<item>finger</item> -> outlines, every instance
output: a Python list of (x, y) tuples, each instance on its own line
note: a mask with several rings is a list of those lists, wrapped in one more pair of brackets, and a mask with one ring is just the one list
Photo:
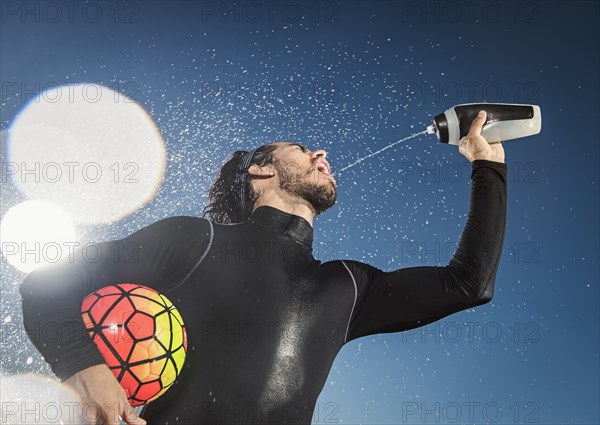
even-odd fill
[(135, 412), (132, 406), (128, 403), (127, 403), (124, 408), (121, 416), (124, 421), (129, 425), (146, 425), (146, 421), (138, 416)]
[(470, 128), (468, 135), (465, 137), (470, 138), (472, 138), (480, 136), (484, 124), (487, 118), (487, 113), (483, 110), (482, 110), (473, 121)]
[(96, 418), (94, 425), (119, 425), (118, 417), (115, 421), (114, 415), (114, 411), (110, 413), (107, 411), (102, 410), (100, 413)]

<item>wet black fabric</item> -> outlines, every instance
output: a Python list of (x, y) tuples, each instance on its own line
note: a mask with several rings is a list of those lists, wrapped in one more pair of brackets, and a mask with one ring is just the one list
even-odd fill
[[(483, 160), (472, 162), (470, 207), (468, 218), (455, 254), (447, 266), (408, 267), (388, 272), (355, 260), (316, 261), (312, 254), (313, 228), (305, 219), (268, 206), (260, 206), (244, 223), (225, 225), (194, 217), (172, 217), (157, 222), (121, 240), (101, 243), (84, 257), (82, 251), (62, 263), (40, 269), (28, 275), (21, 287), (25, 327), (31, 340), (60, 379), (64, 380), (80, 370), (104, 362), (95, 345), (81, 330), (80, 304), (83, 298), (98, 288), (121, 282), (140, 283), (163, 292), (179, 310), (187, 326), (188, 348), (186, 362), (176, 382), (163, 396), (146, 406), (141, 415), (151, 424), (196, 424), (285, 423), (308, 424), (335, 357), (344, 344), (362, 336), (384, 332), (398, 332), (427, 324), (453, 313), (487, 303), (492, 297), (505, 231), (507, 189), (505, 164)], [(57, 325), (63, 331), (49, 339), (43, 330), (51, 324)]]

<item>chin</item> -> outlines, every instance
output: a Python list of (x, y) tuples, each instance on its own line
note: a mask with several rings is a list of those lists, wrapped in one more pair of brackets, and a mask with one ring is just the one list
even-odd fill
[(290, 173), (287, 173), (285, 167), (281, 167), (280, 171), (279, 188), (288, 193), (304, 200), (311, 205), (316, 216), (325, 211), (335, 204), (336, 200), (336, 188), (332, 180), (323, 176), (316, 177), (311, 171), (304, 176), (295, 176)]
[(323, 213), (334, 205), (337, 199), (337, 195), (335, 187), (331, 182), (325, 184), (315, 185), (309, 196), (305, 198), (312, 206), (314, 210), (316, 215)]

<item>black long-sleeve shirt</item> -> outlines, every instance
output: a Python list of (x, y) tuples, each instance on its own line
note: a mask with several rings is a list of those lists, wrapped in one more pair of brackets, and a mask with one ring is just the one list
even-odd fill
[[(268, 206), (258, 207), (244, 223), (225, 225), (194, 217), (174, 217), (161, 220), (121, 240), (105, 242), (61, 262), (32, 272), (21, 286), (25, 327), (30, 338), (58, 377), (63, 380), (86, 368), (104, 362), (97, 348), (82, 330), (80, 308), (83, 297), (102, 287), (121, 282), (139, 283), (162, 291), (177, 307), (185, 322), (188, 336), (188, 350), (185, 365), (175, 384), (160, 398), (146, 406), (142, 414), (149, 424), (286, 423), (309, 424), (316, 403), (337, 353), (345, 343), (362, 336), (385, 332), (397, 332), (425, 325), (453, 313), (491, 301), (505, 232), (507, 187), (506, 164), (476, 159), (472, 164), (471, 202), (467, 222), (454, 257), (446, 267), (432, 266), (411, 267), (385, 272), (368, 264), (353, 260), (317, 261), (312, 255), (313, 228), (305, 219)], [(60, 334), (43, 332), (50, 325), (61, 328)]]

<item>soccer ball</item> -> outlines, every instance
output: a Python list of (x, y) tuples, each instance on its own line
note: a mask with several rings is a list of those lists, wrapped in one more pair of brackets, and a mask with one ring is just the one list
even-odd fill
[(187, 350), (187, 343), (185, 327), (181, 315), (169, 300), (157, 291), (139, 284), (121, 283), (102, 288), (89, 295), (83, 300), (81, 308), (83, 321), (88, 334), (98, 347), (107, 364), (123, 387), (132, 406), (138, 406), (151, 402), (167, 391), (182, 370)]

